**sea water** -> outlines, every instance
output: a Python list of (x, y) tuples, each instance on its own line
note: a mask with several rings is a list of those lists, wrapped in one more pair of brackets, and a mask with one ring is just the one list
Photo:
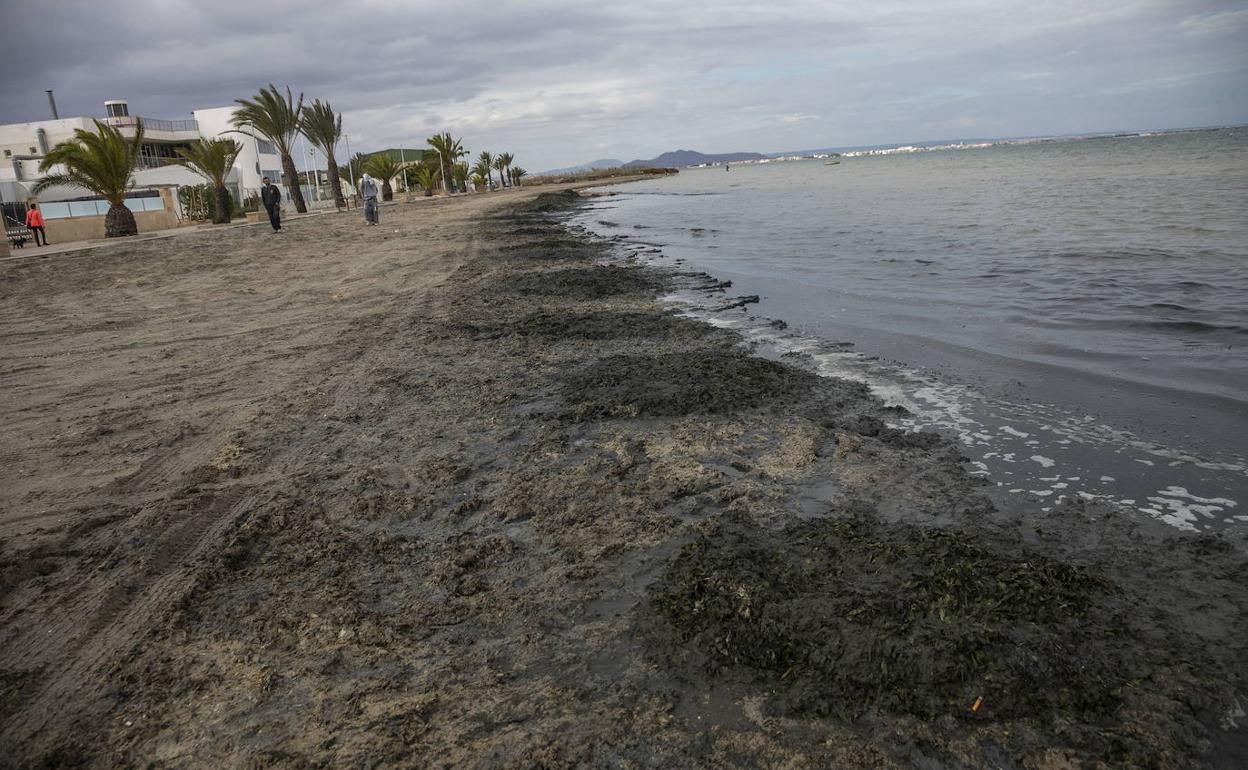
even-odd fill
[(702, 270), (733, 283), (730, 295), (760, 295), (761, 302), (719, 312), (725, 301), (692, 294), (670, 298), (690, 313), (740, 331), (767, 351), (808, 353), (824, 374), (865, 380), (887, 401), (907, 408), (900, 427), (944, 430), (962, 443), (972, 472), (1047, 509), (1075, 497), (1129, 507), (1186, 530), (1248, 529), (1248, 128), (992, 143), (842, 157), (836, 166), (814, 159), (683, 170), (679, 175), (612, 188), (572, 223), (658, 263)]

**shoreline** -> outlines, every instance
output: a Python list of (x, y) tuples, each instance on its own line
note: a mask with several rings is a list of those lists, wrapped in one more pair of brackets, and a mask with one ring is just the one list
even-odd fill
[[(688, 219), (700, 209), (680, 209), (684, 218), (658, 214), (656, 223), (640, 219), (658, 186), (651, 186), (573, 218), (574, 228), (618, 243), (649, 264), (706, 270), (731, 288), (717, 295), (683, 292), (672, 299), (694, 317), (737, 330), (761, 348), (812, 361), (821, 373), (865, 382), (890, 403), (904, 406), (914, 413), (898, 424), (914, 429), (935, 429), (959, 441), (980, 473), (1009, 490), (1030, 492), (1042, 508), (1069, 496), (1108, 502), (1191, 531), (1220, 532), (1241, 540), (1246, 534), (1241, 508), (1248, 491), (1248, 463), (1236, 440), (1240, 402), (1225, 396), (1177, 389), (1040, 359), (1020, 350), (1009, 357), (991, 349), (944, 341), (943, 333), (901, 326), (891, 310), (855, 316), (869, 302), (830, 293), (825, 285), (797, 286), (798, 274), (761, 276), (757, 254), (734, 269), (701, 233), (721, 233), (722, 224)], [(735, 294), (758, 296), (762, 301), (725, 311)]]
[[(4, 518), (0, 746), (29, 764), (217, 766), (230, 763), (455, 766), (1067, 767), (1093, 761), (1229, 768), (1248, 749), (1248, 729), (1216, 726), (1248, 692), (1240, 662), (1248, 655), (1248, 559), (1225, 539), (1164, 532), (1088, 505), (1005, 512), (992, 504), (949, 440), (887, 428), (891, 412), (863, 386), (753, 356), (736, 333), (672, 314), (656, 297), (675, 284), (713, 286), (712, 276), (600, 263), (606, 246), (574, 236), (553, 220), (580, 198), (530, 192), (530, 202), (446, 201), (443, 220), (391, 214), (396, 236), (359, 248), (358, 231), (334, 221), (298, 223), (272, 268), (277, 276), (311, 261), (304, 283), (268, 294), (247, 238), (186, 241), (169, 274), (126, 289), (144, 307), (175, 298), (189, 304), (183, 326), (213, 321), (214, 305), (186, 292), (197, 287), (265, 322), (213, 340), (168, 346), (140, 310), (121, 327), (47, 328), (45, 335), (71, 364), (87, 342), (117, 337), (135, 404), (109, 403), (108, 390), (81, 390), (54, 406), (82, 412), (51, 448), (27, 447), (21, 463), (61, 456), (77, 486), (68, 491), (46, 470), (2, 502), (74, 512), (37, 530)], [(22, 405), (10, 418), (33, 437), (52, 425), (37, 397), (39, 370), (12, 366), (4, 373)], [(171, 371), (195, 364), (176, 392), (132, 379), (168, 351)], [(113, 292), (109, 264), (80, 268), (97, 291), (75, 312), (88, 315)], [(122, 450), (142, 453), (134, 469), (111, 478), (99, 466)], [(201, 282), (181, 288), (183, 267), (205, 271)], [(35, 345), (4, 320), (5, 339)]]

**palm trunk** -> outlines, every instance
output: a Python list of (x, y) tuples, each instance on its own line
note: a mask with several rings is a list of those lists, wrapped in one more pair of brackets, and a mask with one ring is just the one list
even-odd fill
[(213, 218), (213, 224), (223, 224), (230, 223), (233, 206), (233, 200), (227, 187), (223, 185), (215, 187), (215, 200)]
[(343, 193), (332, 145), (326, 151), (327, 162), (331, 193), (337, 208), (346, 208), (346, 202)]
[(302, 194), (297, 170), (292, 157), (288, 154), (283, 154), (281, 158), (283, 167), (283, 177), (291, 199), (294, 203), (298, 213), (307, 213), (307, 207)]
[(138, 234), (137, 225), (133, 212), (127, 207), (120, 203), (115, 203), (110, 206), (105, 219), (105, 237), (109, 238), (113, 237), (132, 236)]
[(487, 170), (487, 191), (493, 187), (492, 174), (492, 170)]
[(383, 181), (382, 186), (382, 197), (383, 201), (393, 201), (393, 190), (389, 180), (388, 179)]

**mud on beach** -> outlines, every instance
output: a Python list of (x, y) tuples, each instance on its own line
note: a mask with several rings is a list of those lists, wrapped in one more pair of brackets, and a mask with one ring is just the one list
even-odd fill
[(900, 768), (1237, 767), (1248, 753), (1248, 560), (1244, 542), (1184, 535), (1077, 504), (1046, 514), (1002, 504), (966, 472), (956, 447), (938, 436), (890, 430), (889, 413), (862, 385), (817, 377), (801, 365), (752, 357), (733, 333), (670, 314), (655, 298), (675, 281), (716, 286), (709, 276), (668, 274), (616, 260), (606, 246), (570, 236), (556, 221), (577, 196), (526, 192), (389, 208), (374, 240), (339, 217), (292, 221), (287, 237), (264, 237), (255, 228), (125, 247), (90, 258), (26, 264), (0, 273), (4, 432), (0, 530), (0, 761), (15, 767), (649, 767)]

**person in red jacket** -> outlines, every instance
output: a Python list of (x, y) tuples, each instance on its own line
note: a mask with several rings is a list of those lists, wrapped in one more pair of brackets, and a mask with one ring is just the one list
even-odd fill
[(26, 214), (25, 223), (27, 227), (33, 234), (36, 242), (36, 246), (40, 246), (40, 240), (42, 237), (42, 245), (46, 246), (48, 243), (44, 226), (44, 220), (40, 211), (38, 210), (37, 204), (31, 203), (29, 209)]

